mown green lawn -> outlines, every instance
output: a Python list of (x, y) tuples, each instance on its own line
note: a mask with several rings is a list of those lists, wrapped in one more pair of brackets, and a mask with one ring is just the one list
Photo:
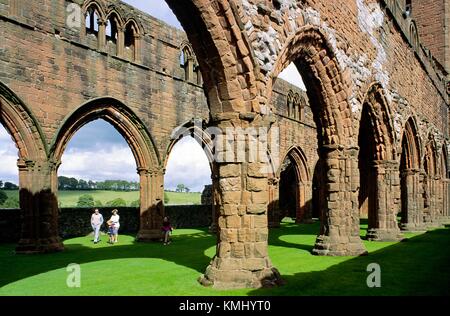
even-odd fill
[[(100, 201), (104, 205), (108, 202), (118, 198), (121, 198), (125, 200), (128, 206), (133, 202), (139, 199), (139, 192), (137, 191), (126, 192), (120, 191), (106, 191), (97, 190), (93, 191), (59, 191), (58, 194), (60, 205), (62, 207), (76, 207), (79, 197), (84, 194), (92, 195), (95, 201)], [(169, 203), (166, 205), (180, 205), (201, 204), (201, 193), (195, 193), (197, 192), (189, 193), (166, 192), (169, 198)], [(9, 198), (10, 196), (18, 198), (18, 191), (5, 191)]]
[[(193, 295), (198, 296), (221, 295), (449, 295), (450, 270), (448, 266), (450, 259), (450, 228), (438, 229), (422, 234), (408, 234), (408, 241), (399, 243), (363, 241), (370, 255), (359, 257), (318, 257), (310, 254), (319, 228), (319, 224), (301, 225), (283, 223), (282, 228), (270, 230), (269, 252), (272, 262), (279, 270), (287, 284), (280, 287), (268, 289), (247, 289), (223, 291), (202, 287), (196, 280), (204, 271), (215, 252), (215, 236), (208, 233), (206, 229), (185, 229), (175, 230), (172, 245), (164, 246), (160, 243), (135, 243), (132, 236), (121, 236), (117, 245), (107, 245), (105, 236), (100, 244), (92, 245), (90, 236), (65, 240), (66, 251), (60, 253), (43, 255), (13, 255), (14, 245), (0, 245), (0, 295)], [(381, 267), (381, 288), (368, 288), (365, 282), (369, 274), (366, 270), (369, 263), (378, 263)], [(71, 263), (81, 264), (81, 288), (69, 288), (66, 284), (68, 273), (65, 268)]]

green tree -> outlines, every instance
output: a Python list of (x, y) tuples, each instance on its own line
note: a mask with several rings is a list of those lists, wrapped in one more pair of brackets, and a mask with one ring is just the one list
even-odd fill
[(0, 187), (1, 189), (3, 185), (3, 181), (0, 180)]
[(94, 199), (92, 195), (86, 194), (80, 196), (77, 203), (77, 207), (94, 207), (95, 205)]
[(102, 207), (103, 205), (103, 204), (100, 200), (96, 200), (95, 202), (95, 206), (98, 207)]
[(176, 190), (176, 192), (183, 192), (185, 189), (185, 185), (183, 184), (178, 184)]
[(78, 188), (82, 190), (86, 190), (90, 187), (88, 187), (88, 183), (85, 180), (81, 179), (78, 182)]
[(5, 182), (4, 185), (4, 189), (7, 190), (16, 190), (20, 188), (15, 184), (10, 182), (9, 182)]
[(0, 205), (4, 204), (7, 201), (8, 197), (6, 193), (4, 191), (0, 190)]
[(136, 200), (132, 202), (131, 202), (130, 206), (133, 207), (140, 207), (140, 200)]
[(187, 187), (184, 188), (186, 189), (184, 189), (186, 193), (189, 193), (190, 191), (191, 190)]
[(117, 198), (113, 200), (106, 203), (106, 206), (115, 207), (123, 207), (127, 206), (126, 201), (124, 199), (120, 198)]

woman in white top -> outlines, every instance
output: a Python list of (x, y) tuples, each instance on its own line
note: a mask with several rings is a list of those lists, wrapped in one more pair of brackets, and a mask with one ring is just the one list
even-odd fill
[(112, 212), (112, 214), (113, 214), (108, 222), (109, 223), (110, 223), (112, 229), (111, 236), (111, 243), (117, 243), (118, 241), (118, 232), (120, 225), (119, 220), (120, 218), (118, 214), (118, 210), (116, 209), (115, 208)]

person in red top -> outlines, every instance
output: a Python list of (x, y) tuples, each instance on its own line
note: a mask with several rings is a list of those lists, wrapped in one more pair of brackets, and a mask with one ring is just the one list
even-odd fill
[(162, 230), (164, 237), (164, 245), (166, 245), (170, 244), (170, 242), (169, 238), (170, 234), (173, 230), (172, 226), (171, 226), (169, 218), (166, 216), (165, 218), (164, 216)]

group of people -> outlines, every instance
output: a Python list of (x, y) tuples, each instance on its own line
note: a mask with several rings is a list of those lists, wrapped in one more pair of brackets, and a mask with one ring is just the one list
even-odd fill
[[(118, 233), (120, 225), (120, 217), (118, 214), (118, 210), (114, 209), (110, 218), (107, 222), (109, 239), (107, 243), (113, 244), (118, 242)], [(98, 209), (94, 209), (94, 212), (91, 217), (91, 225), (94, 232), (94, 244), (97, 244), (100, 240), (99, 238), (101, 226), (103, 225), (104, 220), (102, 215)], [(173, 230), (169, 219), (166, 215), (163, 220), (162, 230), (163, 238), (162, 240), (164, 245), (167, 245), (171, 243), (170, 238), (170, 234)]]
[[(120, 226), (120, 217), (118, 214), (118, 209), (113, 209), (111, 218), (107, 222), (109, 239), (107, 243), (113, 244), (118, 242), (118, 233)], [(91, 225), (94, 232), (94, 239), (93, 241), (95, 245), (100, 241), (99, 236), (101, 227), (104, 221), (102, 214), (100, 213), (98, 209), (95, 209), (91, 217)]]

